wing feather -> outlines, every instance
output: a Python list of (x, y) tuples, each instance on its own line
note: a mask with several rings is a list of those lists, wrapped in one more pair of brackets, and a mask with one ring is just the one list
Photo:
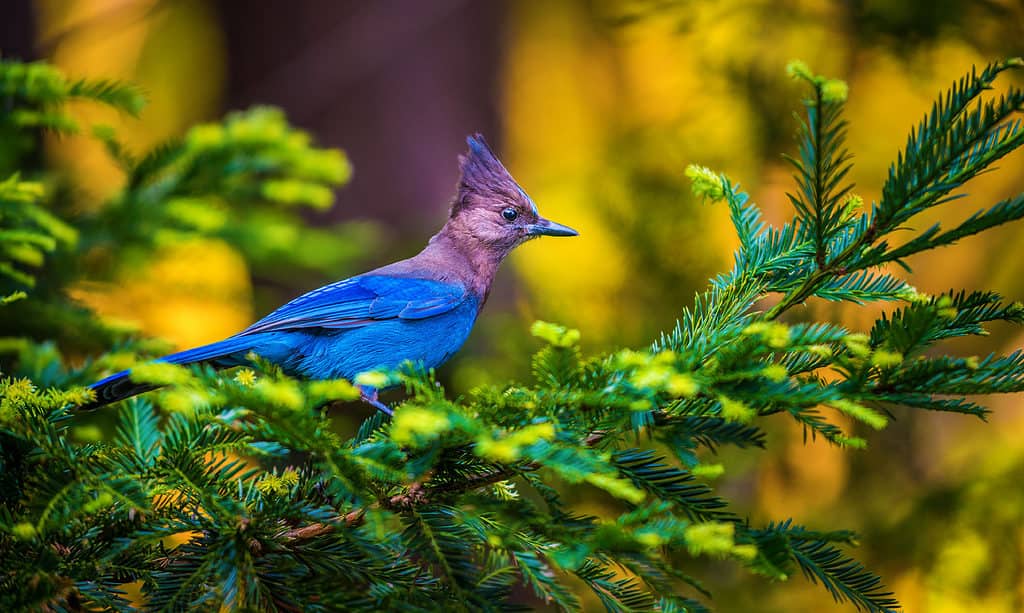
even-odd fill
[(336, 329), (360, 327), (371, 322), (395, 318), (411, 320), (428, 318), (448, 312), (463, 303), (469, 297), (466, 288), (461, 285), (428, 279), (366, 275), (337, 282), (312, 291), (289, 302), (243, 331), (239, 336), (274, 331), (319, 327)]

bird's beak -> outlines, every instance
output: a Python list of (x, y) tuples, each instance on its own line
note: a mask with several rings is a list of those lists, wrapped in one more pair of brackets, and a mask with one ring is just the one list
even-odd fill
[(527, 226), (529, 236), (551, 236), (564, 237), (577, 236), (579, 233), (575, 230), (567, 226), (549, 220), (544, 218), (538, 218), (536, 222)]

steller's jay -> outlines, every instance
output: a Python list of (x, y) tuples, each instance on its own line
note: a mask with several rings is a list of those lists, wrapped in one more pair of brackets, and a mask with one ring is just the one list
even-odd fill
[[(459, 158), (461, 175), (447, 222), (420, 253), (410, 258), (316, 289), (291, 301), (239, 333), (221, 341), (162, 357), (158, 361), (176, 364), (205, 363), (220, 368), (245, 364), (250, 351), (279, 366), (290, 375), (310, 379), (353, 378), (359, 373), (376, 370), (392, 370), (408, 360), (430, 369), (442, 365), (463, 345), (485, 301), (498, 266), (515, 247), (537, 236), (577, 236), (577, 231), (539, 216), (536, 206), (478, 134), (468, 138), (469, 152)], [(125, 370), (91, 385), (97, 399), (82, 408), (94, 408), (153, 389), (152, 385), (132, 382)], [(377, 400), (377, 389), (363, 387), (363, 399), (389, 414), (391, 409)]]

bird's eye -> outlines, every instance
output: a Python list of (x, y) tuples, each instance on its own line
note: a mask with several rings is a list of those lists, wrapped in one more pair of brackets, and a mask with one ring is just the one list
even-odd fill
[(515, 208), (510, 207), (503, 210), (502, 213), (503, 218), (509, 221), (514, 221), (518, 217), (518, 213)]

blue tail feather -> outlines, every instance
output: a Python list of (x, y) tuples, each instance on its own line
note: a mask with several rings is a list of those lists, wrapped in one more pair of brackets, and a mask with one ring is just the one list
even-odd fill
[[(161, 357), (155, 361), (183, 365), (204, 362), (213, 362), (219, 366), (226, 366), (230, 364), (221, 362), (248, 351), (252, 348), (253, 339), (239, 336), (234, 336), (217, 342)], [(109, 376), (91, 385), (90, 389), (94, 391), (97, 399), (79, 408), (83, 409), (92, 409), (124, 399), (156, 388), (156, 386), (134, 382), (130, 378), (130, 369)]]
[(183, 365), (188, 364), (211, 361), (236, 355), (251, 350), (255, 339), (242, 336), (233, 336), (217, 342), (171, 354), (160, 358), (157, 361)]

